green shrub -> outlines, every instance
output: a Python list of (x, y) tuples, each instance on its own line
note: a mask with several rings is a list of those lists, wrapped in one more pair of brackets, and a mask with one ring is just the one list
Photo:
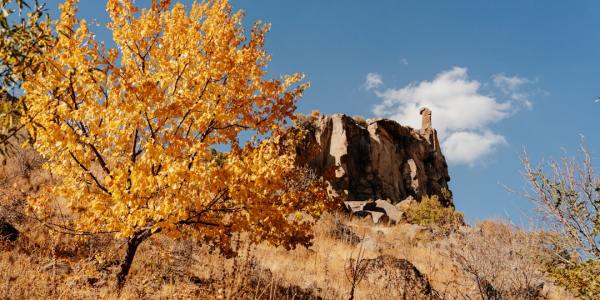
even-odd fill
[(550, 265), (548, 268), (548, 273), (554, 280), (556, 284), (567, 288), (581, 297), (585, 299), (600, 299), (600, 260), (591, 259), (590, 260), (573, 264), (568, 266), (560, 266)]
[(437, 196), (424, 196), (420, 202), (409, 205), (403, 209), (407, 220), (411, 223), (434, 228), (441, 229), (443, 232), (448, 233), (452, 230), (464, 224), (463, 214), (457, 211), (452, 207), (446, 207), (441, 204)]

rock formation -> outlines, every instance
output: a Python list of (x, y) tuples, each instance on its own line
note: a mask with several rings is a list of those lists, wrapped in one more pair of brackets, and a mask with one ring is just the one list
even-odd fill
[(422, 123), (421, 130), (423, 131), (427, 130), (432, 129), (432, 113), (430, 109), (424, 107), (420, 109), (420, 115), (422, 115)]
[(440, 148), (436, 131), (431, 126), (431, 110), (422, 108), (423, 126), (420, 130), (401, 125), (394, 121), (386, 119), (371, 119), (359, 122), (348, 116), (341, 114), (336, 114), (329, 116), (320, 116), (306, 122), (310, 133), (311, 144), (316, 144), (318, 149), (309, 160), (309, 166), (321, 174), (333, 169), (335, 173), (330, 182), (335, 191), (350, 201), (358, 201), (382, 199), (395, 204), (408, 199), (420, 200), (424, 195), (437, 195), (444, 205), (452, 206), (451, 194), (448, 187), (449, 178), (447, 164)]
[(367, 279), (368, 283), (377, 287), (383, 290), (390, 291), (389, 299), (412, 299), (435, 300), (442, 299), (437, 291), (433, 289), (426, 276), (421, 273), (412, 263), (406, 260), (387, 255), (383, 255), (373, 259), (367, 259)]

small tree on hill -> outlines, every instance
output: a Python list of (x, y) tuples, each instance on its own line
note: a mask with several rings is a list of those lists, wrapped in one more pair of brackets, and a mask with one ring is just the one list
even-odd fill
[[(295, 144), (302, 133), (285, 130), (284, 125), (294, 115), (295, 104), (308, 84), (299, 84), (303, 76), (296, 74), (276, 79), (267, 79), (265, 69), (269, 56), (263, 47), (268, 25), (257, 23), (248, 34), (241, 25), (242, 12), (233, 13), (227, 0), (216, 0), (193, 4), (188, 13), (180, 3), (171, 8), (168, 1), (153, 0), (151, 8), (138, 11), (129, 0), (108, 0), (107, 10), (112, 20), (109, 24), (117, 49), (106, 49), (88, 29), (87, 21), (75, 18), (77, 0), (67, 0), (61, 7), (61, 15), (54, 30), (58, 33), (56, 45), (41, 57), (43, 67), (24, 82), (27, 128), (35, 139), (35, 148), (48, 159), (47, 167), (61, 179), (45, 196), (30, 200), (41, 215), (53, 200), (64, 198), (74, 217), (73, 232), (85, 234), (110, 233), (127, 240), (126, 253), (117, 276), (117, 287), (122, 287), (139, 245), (158, 231), (175, 238), (185, 232), (207, 242), (217, 243), (224, 251), (230, 249), (230, 237), (235, 233), (248, 231), (251, 242), (265, 241), (288, 248), (311, 243), (309, 216), (317, 217), (327, 203), (325, 184), (295, 165)], [(238, 139), (243, 131), (256, 134), (250, 142), (241, 144)]]
[(525, 170), (525, 176), (531, 188), (529, 192), (525, 193), (525, 197), (532, 201), (540, 211), (544, 222), (549, 228), (559, 234), (550, 236), (550, 248), (555, 257), (548, 265), (548, 270), (551, 276), (560, 284), (574, 291), (580, 296), (592, 299), (600, 298), (600, 176), (593, 170), (592, 156), (586, 147), (581, 147), (582, 159), (564, 157), (557, 161), (550, 161), (547, 166), (532, 166), (527, 155), (523, 155), (522, 160)]

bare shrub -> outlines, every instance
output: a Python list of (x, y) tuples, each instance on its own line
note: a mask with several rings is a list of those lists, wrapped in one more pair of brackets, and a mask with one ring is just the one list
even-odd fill
[(345, 271), (346, 277), (351, 286), (350, 294), (349, 299), (353, 300), (355, 296), (355, 292), (356, 288), (365, 277), (367, 274), (370, 261), (365, 259), (364, 255), (365, 255), (362, 243), (358, 251), (356, 258), (352, 258), (352, 254), (348, 260)]
[(486, 221), (479, 224), (474, 228), (467, 230), (454, 236), (451, 244), (450, 253), (462, 270), (470, 276), (474, 284), (474, 289), (472, 293), (484, 299), (545, 299), (542, 290), (544, 286), (544, 275), (541, 270), (540, 257), (543, 252), (543, 235), (540, 233), (523, 231), (503, 222), (493, 221)]
[(523, 195), (537, 206), (542, 223), (558, 234), (549, 235), (554, 257), (547, 265), (547, 269), (556, 282), (576, 292), (579, 296), (597, 299), (600, 295), (600, 176), (593, 170), (592, 157), (588, 149), (581, 145), (581, 158), (563, 157), (558, 160), (552, 160), (546, 165), (532, 166), (526, 152), (522, 157), (522, 161), (525, 171), (525, 177), (531, 189)]
[(586, 147), (581, 147), (582, 159), (578, 160), (574, 158), (564, 157), (557, 161), (550, 161), (545, 169), (544, 166), (533, 167), (525, 153), (521, 159), (525, 168), (525, 175), (532, 190), (524, 195), (535, 204), (542, 214), (543, 220), (555, 230), (563, 235), (558, 243), (564, 248), (578, 252), (581, 256), (600, 258), (600, 224), (596, 221), (599, 217), (600, 209), (600, 177), (594, 171), (590, 154)]

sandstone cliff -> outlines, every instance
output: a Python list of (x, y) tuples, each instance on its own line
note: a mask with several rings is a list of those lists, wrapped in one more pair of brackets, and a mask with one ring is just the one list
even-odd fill
[(321, 174), (331, 169), (335, 169), (335, 175), (329, 180), (337, 194), (347, 195), (347, 200), (353, 201), (383, 199), (395, 204), (411, 198), (419, 201), (423, 195), (437, 195), (444, 205), (452, 206), (451, 194), (448, 187), (449, 178), (447, 164), (441, 151), (435, 130), (431, 126), (431, 112), (426, 109), (421, 112), (423, 116), (423, 128), (419, 130), (401, 125), (394, 121), (385, 119), (374, 119), (358, 122), (351, 117), (341, 114), (336, 114), (329, 116), (320, 116), (306, 121), (304, 126), (310, 130), (309, 143), (318, 147), (309, 160), (309, 166)]

